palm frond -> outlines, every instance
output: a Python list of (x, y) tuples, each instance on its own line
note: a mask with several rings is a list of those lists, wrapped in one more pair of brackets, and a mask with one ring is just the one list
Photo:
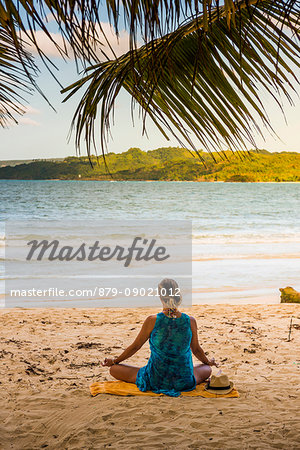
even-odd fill
[[(101, 112), (102, 143), (104, 147), (114, 103), (121, 88), (125, 88), (140, 106), (144, 119), (149, 116), (163, 133), (173, 134), (193, 145), (188, 129), (193, 131), (200, 140), (208, 145), (219, 145), (220, 141), (214, 135), (218, 131), (227, 145), (236, 146), (246, 138), (252, 140), (251, 126), (258, 129), (258, 125), (254, 119), (255, 112), (266, 125), (270, 125), (259, 99), (257, 82), (261, 84), (277, 98), (277, 89), (288, 96), (288, 71), (285, 61), (298, 61), (298, 47), (294, 46), (284, 28), (288, 28), (297, 36), (299, 28), (299, 3), (295, 0), (225, 0), (221, 2), (217, 0), (107, 0), (103, 3), (99, 0), (0, 0), (0, 32), (8, 41), (3, 40), (0, 69), (6, 71), (10, 63), (10, 82), (4, 75), (1, 79), (2, 100), (1, 107), (4, 112), (1, 116), (0, 125), (5, 122), (5, 116), (10, 109), (11, 119), (20, 111), (17, 85), (22, 89), (38, 88), (35, 77), (37, 70), (32, 55), (25, 50), (24, 39), (35, 49), (53, 75), (53, 62), (45, 55), (36, 38), (36, 32), (42, 30), (54, 44), (63, 57), (74, 56), (77, 63), (92, 65), (85, 79), (73, 86), (74, 90), (86, 83), (90, 83), (90, 94), (85, 98), (92, 103), (90, 112), (80, 105), (76, 115), (84, 113), (77, 122), (77, 145), (84, 131), (89, 149), (94, 137), (93, 129), (98, 104)], [(103, 31), (101, 22), (107, 14), (117, 34), (121, 23), (129, 32), (130, 52), (122, 58), (99, 64), (99, 49), (103, 43), (109, 46), (109, 40)], [(49, 30), (48, 19), (50, 15), (62, 37), (62, 44), (56, 42)], [(136, 48), (141, 39), (146, 44), (141, 48)], [(185, 73), (180, 73), (180, 67), (186, 63)], [(229, 121), (227, 109), (232, 116)], [(182, 19), (187, 21), (180, 27)], [(14, 60), (9, 61), (9, 53)], [(97, 95), (93, 97), (93, 89)]]
[[(37, 31), (42, 31), (56, 48), (63, 58), (75, 57), (76, 64), (85, 67), (101, 59), (107, 59), (105, 51), (101, 51), (103, 44), (114, 52), (109, 40), (102, 27), (102, 22), (108, 16), (118, 36), (120, 18), (122, 14), (125, 27), (129, 30), (130, 42), (132, 48), (142, 36), (147, 40), (149, 36), (153, 37), (173, 26), (178, 22), (183, 7), (179, 1), (166, 0), (158, 1), (141, 0), (132, 2), (127, 0), (108, 0), (104, 2), (97, 0), (36, 0), (32, 1), (22, 0), (0, 0), (0, 26), (2, 50), (0, 65), (5, 71), (9, 60), (9, 53), (13, 54), (13, 63), (10, 68), (10, 77), (14, 76), (18, 85), (23, 83), (23, 74), (27, 78), (26, 85), (38, 90), (42, 94), (35, 79), (36, 69), (33, 57), (26, 49), (25, 42), (35, 50), (55, 79), (59, 82), (55, 73), (55, 65), (44, 52), (37, 38)], [(2, 87), (7, 95), (2, 94), (2, 107), (5, 111), (14, 105), (10, 119), (16, 120), (14, 114), (22, 112), (18, 107), (14, 92), (10, 91), (5, 76), (2, 80)], [(57, 41), (49, 29), (49, 18), (56, 23), (56, 27), (61, 36), (60, 42)], [(186, 10), (191, 8), (191, 0), (186, 0), (185, 5)], [(4, 124), (4, 117), (1, 116), (0, 126)], [(8, 38), (9, 42), (3, 41), (3, 35)], [(164, 25), (162, 31), (161, 22), (162, 16)]]
[(88, 155), (95, 140), (95, 126), (100, 127), (101, 148), (104, 157), (114, 106), (121, 89), (125, 89), (139, 106), (144, 122), (148, 116), (167, 139), (171, 135), (176, 137), (181, 145), (187, 145), (196, 150), (194, 136), (208, 151), (217, 150), (225, 146), (238, 151), (249, 143), (255, 147), (254, 134), (259, 133), (263, 135), (262, 127), (272, 128), (261, 98), (262, 90), (268, 92), (281, 107), (279, 95), (283, 95), (292, 103), (291, 92), (295, 91), (296, 78), (291, 67), (299, 67), (299, 46), (290, 34), (299, 37), (299, 4), (295, 1), (254, 0), (235, 2), (228, 0), (224, 5), (192, 18), (174, 31), (124, 55), (117, 59), (93, 65), (87, 69), (84, 77), (61, 92), (68, 93), (65, 101), (82, 88), (87, 86), (75, 113), (72, 125), (76, 131), (76, 144), (79, 151), (82, 138), (86, 142)]
[[(202, 5), (202, 0), (195, 3), (190, 0), (181, 1), (165, 0), (137, 0), (133, 1), (123, 0), (107, 0), (103, 2), (99, 0), (37, 0), (33, 1), (19, 0), (0, 0), (0, 27), (8, 32), (13, 40), (16, 48), (20, 48), (21, 44), (19, 37), (20, 31), (35, 49), (46, 64), (51, 65), (36, 39), (36, 31), (43, 31), (50, 41), (54, 44), (61, 55), (67, 57), (71, 51), (76, 60), (80, 60), (84, 64), (99, 61), (99, 46), (101, 51), (101, 44), (110, 45), (109, 41), (102, 27), (102, 23), (108, 15), (111, 24), (118, 36), (120, 18), (122, 17), (124, 27), (128, 30), (132, 46), (142, 38), (145, 42), (163, 35), (179, 24), (179, 20), (182, 13), (188, 14), (198, 10), (197, 4)], [(58, 30), (62, 37), (62, 45), (57, 42), (49, 30), (49, 16), (55, 22)], [(105, 59), (105, 53), (101, 54)], [(21, 59), (26, 55), (20, 55)]]
[[(21, 47), (18, 51), (15, 47), (13, 38), (4, 30), (0, 28), (0, 126), (5, 127), (17, 122), (16, 116), (24, 114), (24, 110), (21, 104), (26, 103), (25, 97), (33, 91), (32, 85), (35, 77), (38, 71), (30, 54)], [(23, 58), (24, 62), (22, 65), (19, 58)]]

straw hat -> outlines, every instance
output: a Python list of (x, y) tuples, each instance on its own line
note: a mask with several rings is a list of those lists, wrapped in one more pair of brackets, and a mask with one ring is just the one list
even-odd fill
[(226, 374), (222, 374), (218, 375), (219, 374), (215, 375), (212, 375), (210, 381), (206, 384), (205, 389), (207, 391), (211, 393), (218, 394), (223, 394), (221, 395), (227, 394), (231, 392), (233, 388), (233, 382), (229, 380), (228, 376)]

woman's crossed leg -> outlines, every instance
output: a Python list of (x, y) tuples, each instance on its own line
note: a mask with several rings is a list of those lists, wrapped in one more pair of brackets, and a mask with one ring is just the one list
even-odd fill
[[(115, 364), (110, 367), (110, 374), (118, 380), (132, 383), (136, 383), (136, 377), (140, 367), (137, 367), (125, 364)], [(212, 370), (210, 366), (205, 364), (199, 364), (194, 367), (194, 375), (196, 380), (196, 384), (199, 384), (206, 380), (211, 374)]]
[(115, 378), (118, 380), (127, 382), (132, 383), (136, 383), (136, 379), (137, 373), (141, 367), (137, 367), (125, 364), (115, 364), (110, 367), (110, 374)]
[(210, 366), (206, 364), (198, 364), (194, 366), (194, 374), (196, 381), (196, 385), (200, 384), (209, 378), (211, 374), (212, 370)]

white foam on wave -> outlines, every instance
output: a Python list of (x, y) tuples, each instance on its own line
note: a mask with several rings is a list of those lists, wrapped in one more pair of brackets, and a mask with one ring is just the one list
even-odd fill
[(197, 245), (198, 244), (256, 244), (289, 243), (300, 243), (300, 233), (278, 234), (273, 234), (266, 233), (262, 234), (221, 234), (209, 234), (211, 235), (203, 234), (192, 234), (192, 243)]

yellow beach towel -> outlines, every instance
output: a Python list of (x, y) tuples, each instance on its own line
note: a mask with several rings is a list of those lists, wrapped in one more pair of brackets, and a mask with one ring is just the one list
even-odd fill
[[(153, 397), (166, 395), (164, 394), (158, 394), (151, 391), (143, 392), (139, 390), (135, 383), (129, 383), (121, 381), (107, 381), (103, 382), (96, 382), (90, 385), (90, 392), (93, 397), (99, 394), (110, 394), (122, 396), (134, 396), (138, 395), (147, 396), (153, 396)], [(204, 389), (206, 382), (196, 386), (195, 390), (186, 392), (182, 392), (182, 396), (192, 397), (196, 397), (198, 396), (208, 398), (217, 398), (221, 397), (236, 398), (240, 396), (237, 390), (233, 388), (231, 392), (227, 394), (215, 394), (208, 392)]]

